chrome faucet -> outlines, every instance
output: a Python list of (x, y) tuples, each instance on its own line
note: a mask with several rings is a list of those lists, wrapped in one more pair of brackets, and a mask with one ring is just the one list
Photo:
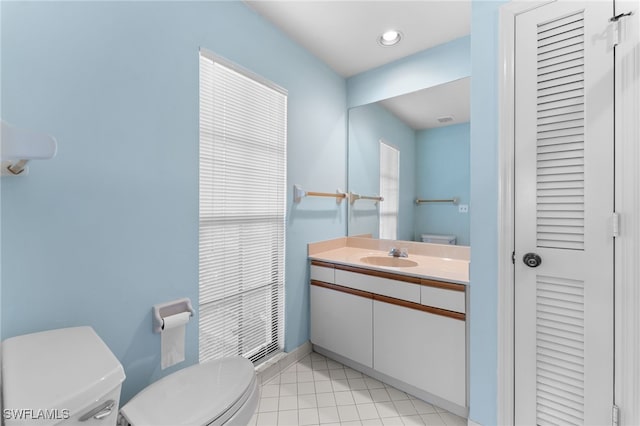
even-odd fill
[(408, 249), (406, 248), (398, 248), (392, 247), (389, 252), (388, 254), (389, 256), (398, 257), (408, 257)]

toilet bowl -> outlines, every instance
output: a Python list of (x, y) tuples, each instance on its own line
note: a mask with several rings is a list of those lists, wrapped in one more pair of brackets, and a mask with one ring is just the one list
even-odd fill
[(206, 362), (188, 367), (164, 377), (141, 391), (118, 412), (121, 385), (125, 378), (122, 365), (91, 327), (71, 327), (18, 336), (5, 340), (2, 345), (2, 409), (5, 426), (73, 426), (162, 426), (247, 425), (256, 409), (259, 398), (259, 387), (253, 364), (243, 357), (230, 357)]
[(123, 406), (120, 412), (125, 422), (120, 423), (124, 426), (162, 426), (247, 425), (256, 409), (259, 398), (259, 388), (253, 364), (246, 359), (238, 356), (209, 361), (182, 369), (163, 378), (145, 388)]

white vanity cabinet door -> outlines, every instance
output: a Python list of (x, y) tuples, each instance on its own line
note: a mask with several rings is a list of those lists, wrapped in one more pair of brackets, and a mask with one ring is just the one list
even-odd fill
[(466, 406), (466, 380), (465, 321), (375, 300), (374, 305), (374, 369), (461, 406)]
[(330, 289), (311, 284), (310, 288), (311, 310), (311, 342), (314, 344), (355, 361), (368, 367), (372, 367), (373, 337), (373, 299)]

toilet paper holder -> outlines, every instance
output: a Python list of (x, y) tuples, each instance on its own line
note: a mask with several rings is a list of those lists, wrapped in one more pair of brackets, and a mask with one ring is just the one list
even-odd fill
[(191, 302), (189, 298), (184, 298), (160, 304), (153, 305), (152, 310), (153, 332), (158, 333), (162, 332), (164, 322), (163, 318), (185, 312), (190, 312), (190, 316), (193, 316), (195, 311), (192, 306)]

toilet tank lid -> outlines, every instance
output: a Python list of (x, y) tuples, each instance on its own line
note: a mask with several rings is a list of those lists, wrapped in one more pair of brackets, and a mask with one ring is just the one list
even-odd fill
[(121, 414), (133, 425), (153, 425), (157, 426), (168, 425), (174, 426), (183, 425), (208, 425), (230, 409), (250, 390), (255, 378), (255, 368), (249, 360), (238, 356), (218, 359), (194, 365), (170, 374), (146, 387), (121, 408)]
[[(69, 410), (69, 415), (73, 416), (120, 385), (126, 377), (121, 364), (91, 327), (85, 326), (52, 330), (13, 337), (5, 340), (2, 345), (2, 369), (3, 409), (60, 410)], [(40, 426), (56, 424), (60, 419), (45, 420), (36, 423)], [(13, 422), (9, 424), (30, 424), (32, 420), (21, 423)]]
[(431, 234), (421, 234), (421, 237), (424, 238), (443, 239), (449, 240), (454, 239), (457, 237), (454, 235)]

